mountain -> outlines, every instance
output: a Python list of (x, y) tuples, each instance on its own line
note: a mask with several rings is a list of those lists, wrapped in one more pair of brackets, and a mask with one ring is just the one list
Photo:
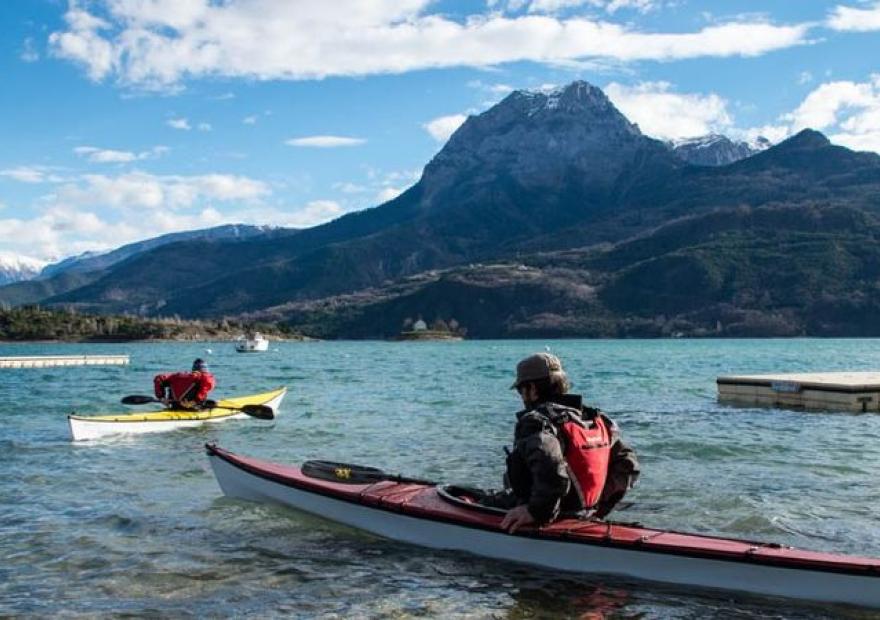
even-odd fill
[(406, 320), (422, 315), (427, 320), (453, 320), (466, 327), (471, 338), (734, 336), (880, 336), (880, 220), (860, 209), (819, 205), (777, 206), (724, 208), (675, 220), (643, 235), (614, 245), (521, 256), (518, 262), (478, 264), (422, 273), (385, 286), (322, 299), (292, 302), (250, 314), (248, 320), (280, 322), (322, 338), (394, 337)]
[(292, 229), (279, 229), (267, 226), (254, 226), (239, 224), (230, 224), (200, 230), (171, 233), (129, 244), (108, 252), (88, 252), (50, 264), (40, 263), (41, 268), (32, 273), (31, 277), (8, 281), (8, 286), (0, 286), (0, 303), (15, 305), (40, 302), (86, 285), (100, 278), (109, 268), (130, 258), (168, 244), (201, 241), (218, 241), (231, 242), (258, 237), (269, 237), (284, 232), (289, 234)]
[[(684, 166), (661, 142), (644, 136), (611, 103), (601, 90), (582, 81), (551, 93), (516, 91), (488, 111), (468, 119), (425, 168), (419, 182), (393, 201), (266, 244), (256, 240), (222, 248), (191, 244), (186, 249), (174, 244), (136, 258), (82, 289), (52, 298), (53, 302), (77, 304), (114, 311), (174, 312), (184, 316), (210, 316), (253, 310), (295, 299), (307, 299), (351, 291), (430, 269), (443, 268), (527, 246), (544, 237), (551, 244), (564, 241), (553, 238), (558, 230), (597, 221), (564, 243), (578, 245), (608, 240), (643, 228), (638, 222), (613, 222), (609, 229), (598, 223), (631, 195), (643, 193), (644, 187)], [(178, 278), (159, 267), (182, 258), (190, 265), (184, 277)], [(187, 260), (193, 253), (204, 258), (200, 262)]]
[[(170, 243), (135, 255), (96, 274), (91, 281), (42, 301), (94, 311), (208, 317), (268, 314), (317, 336), (340, 337), (389, 335), (407, 318), (442, 308), (475, 336), (716, 334), (844, 332), (846, 308), (864, 318), (872, 314), (874, 255), (858, 249), (874, 238), (876, 217), (880, 210), (880, 157), (832, 145), (822, 134), (808, 130), (752, 156), (721, 166), (696, 166), (683, 161), (665, 144), (641, 134), (595, 86), (579, 81), (554, 92), (516, 91), (482, 114), (468, 118), (427, 166), (418, 182), (394, 200), (314, 228), (227, 242), (200, 240)], [(779, 283), (772, 277), (778, 267), (787, 274)], [(867, 318), (858, 329), (870, 330)]]
[(108, 252), (88, 252), (45, 266), (39, 274), (39, 278), (46, 279), (63, 272), (76, 271), (81, 273), (102, 270), (131, 256), (171, 243), (196, 240), (236, 240), (245, 239), (272, 231), (274, 227), (264, 226), (253, 226), (241, 224), (229, 224), (206, 229), (172, 233), (129, 244)]
[(725, 136), (717, 134), (708, 135), (669, 143), (670, 148), (677, 157), (687, 163), (700, 166), (721, 166), (730, 164), (763, 151), (772, 146), (766, 138), (760, 137), (753, 143), (742, 141), (734, 141)]
[(46, 263), (37, 259), (27, 257), (8, 253), (0, 253), (0, 285), (29, 280), (37, 276)]

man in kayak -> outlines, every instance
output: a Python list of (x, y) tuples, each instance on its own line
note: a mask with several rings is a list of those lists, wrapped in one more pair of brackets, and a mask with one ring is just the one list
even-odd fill
[(485, 499), (486, 504), (509, 509), (502, 522), (502, 527), (512, 533), (523, 525), (541, 525), (552, 521), (562, 514), (569, 516), (604, 518), (635, 483), (639, 474), (639, 466), (634, 450), (620, 440), (617, 425), (600, 411), (583, 405), (581, 396), (568, 393), (569, 383), (560, 361), (556, 356), (546, 353), (536, 353), (519, 362), (515, 381), (512, 388), (518, 390), (525, 408), (517, 413), (513, 450), (508, 452), (505, 480), (506, 490)]
[(207, 364), (199, 357), (193, 363), (191, 372), (181, 372), (166, 374), (159, 374), (154, 377), (154, 387), (155, 397), (160, 400), (169, 408), (200, 409), (207, 399), (208, 394), (215, 386), (215, 378), (208, 370)]

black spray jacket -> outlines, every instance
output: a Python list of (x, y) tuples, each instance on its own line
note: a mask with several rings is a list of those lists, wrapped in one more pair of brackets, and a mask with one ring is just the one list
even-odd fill
[(621, 441), (617, 425), (598, 410), (583, 406), (581, 396), (572, 394), (555, 396), (551, 401), (517, 413), (513, 448), (508, 455), (506, 481), (515, 504), (527, 504), (530, 514), (540, 524), (554, 520), (561, 513), (577, 513), (585, 509), (571, 481), (564, 455), (566, 447), (559, 427), (570, 416), (579, 416), (585, 420), (597, 415), (602, 415), (611, 433), (611, 451), (608, 476), (593, 517), (603, 518), (635, 483), (639, 474), (639, 466), (634, 450)]

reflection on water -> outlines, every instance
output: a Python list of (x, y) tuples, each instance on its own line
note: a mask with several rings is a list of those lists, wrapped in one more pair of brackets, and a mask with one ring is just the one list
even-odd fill
[(66, 414), (122, 411), (120, 396), (148, 391), (154, 372), (187, 367), (194, 357), (205, 356), (205, 344), (21, 345), (0, 347), (0, 355), (99, 353), (130, 353), (131, 366), (0, 371), (0, 579), (0, 616), (125, 615), (176, 617), (239, 616), (311, 618), (391, 617), (496, 618), (870, 618), (875, 612), (597, 577), (567, 575), (392, 543), (288, 510), (222, 498), (201, 447), (208, 440), (242, 453), (291, 463), (313, 458), (373, 464), (391, 472), (497, 488), (518, 399), (508, 388), (513, 366), (523, 355), (549, 347), (565, 361), (576, 388), (615, 417), (640, 454), (645, 474), (617, 518), (662, 527), (764, 539), (804, 547), (880, 557), (880, 530), (875, 511), (880, 502), (880, 415), (816, 414), (719, 406), (714, 400), (716, 375), (737, 372), (877, 369), (880, 364), (880, 347), (871, 340), (677, 341), (537, 341), (434, 343), (276, 343), (266, 355), (236, 356), (230, 343), (212, 343), (208, 360), (219, 381), (217, 396), (252, 393), (284, 384), (291, 389), (276, 421), (238, 420), (152, 436), (125, 437), (84, 445), (69, 443)]

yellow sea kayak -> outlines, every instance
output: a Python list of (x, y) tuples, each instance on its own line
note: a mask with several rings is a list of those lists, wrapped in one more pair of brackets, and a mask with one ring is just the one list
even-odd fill
[(285, 387), (268, 392), (226, 399), (217, 402), (217, 407), (198, 411), (178, 410), (162, 410), (143, 413), (88, 416), (69, 415), (68, 419), (72, 440), (77, 441), (96, 439), (110, 435), (159, 432), (196, 426), (206, 423), (223, 421), (228, 419), (249, 417), (237, 408), (247, 405), (261, 405), (269, 407), (276, 413), (287, 391)]

